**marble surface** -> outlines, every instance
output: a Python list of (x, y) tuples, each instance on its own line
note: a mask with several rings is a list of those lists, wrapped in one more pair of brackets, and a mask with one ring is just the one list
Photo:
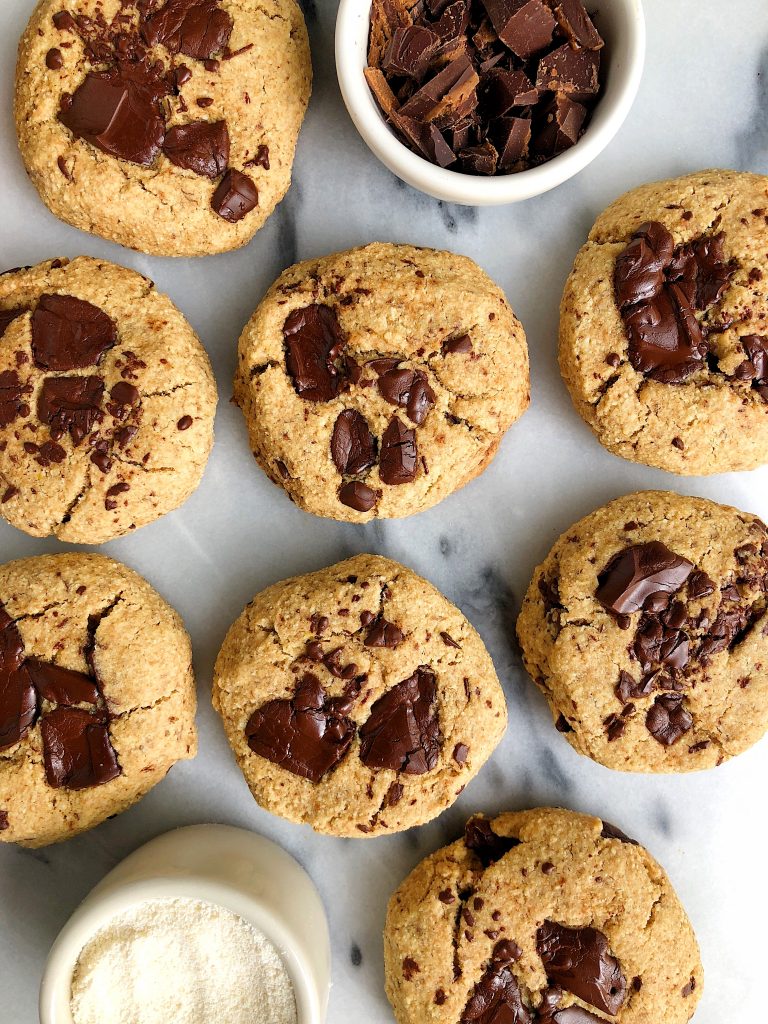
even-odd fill
[[(636, 105), (613, 144), (583, 174), (550, 194), (512, 208), (478, 210), (442, 205), (398, 183), (366, 150), (343, 109), (333, 69), (334, 0), (303, 0), (313, 44), (316, 84), (289, 196), (249, 247), (235, 254), (185, 262), (147, 258), (57, 223), (41, 204), (24, 172), (15, 144), (11, 107), (15, 45), (34, 2), (3, 0), (0, 4), (0, 266), (32, 264), (44, 258), (85, 253), (111, 259), (151, 276), (185, 311), (211, 354), (221, 394), (215, 450), (202, 486), (181, 511), (103, 549), (142, 572), (181, 612), (193, 636), (200, 694), (200, 754), (196, 761), (179, 766), (140, 805), (77, 840), (37, 852), (0, 847), (0, 1022), (34, 1024), (39, 977), (49, 945), (77, 903), (116, 862), (148, 839), (174, 826), (214, 820), (252, 828), (284, 844), (314, 876), (328, 908), (334, 944), (334, 982), (328, 1019), (334, 1024), (384, 1024), (392, 1019), (383, 991), (381, 933), (388, 895), (419, 859), (456, 835), (469, 813), (554, 803), (603, 815), (643, 841), (668, 870), (700, 936), (708, 982), (696, 1024), (765, 1019), (763, 984), (767, 899), (763, 873), (765, 784), (768, 777), (768, 741), (717, 771), (677, 778), (621, 776), (577, 756), (552, 726), (548, 710), (522, 669), (512, 625), (533, 567), (571, 522), (614, 496), (643, 487), (661, 487), (727, 501), (768, 518), (768, 468), (749, 474), (687, 480), (627, 463), (604, 453), (574, 412), (558, 374), (555, 356), (558, 302), (568, 269), (595, 216), (615, 195), (646, 180), (715, 165), (768, 172), (768, 22), (764, 1), (645, 0), (649, 37), (647, 68)], [(359, 527), (316, 519), (294, 508), (252, 462), (240, 413), (229, 403), (238, 333), (273, 278), (292, 261), (375, 239), (451, 248), (475, 258), (504, 288), (528, 332), (532, 361), (533, 407), (510, 432), (493, 464), (479, 480), (431, 511), (410, 520)], [(489, 645), (510, 702), (510, 729), (491, 762), (450, 811), (426, 827), (389, 839), (342, 841), (320, 837), (266, 814), (253, 803), (232, 758), (208, 697), (213, 660), (227, 628), (255, 592), (280, 578), (320, 567), (362, 550), (395, 557), (429, 578), (463, 609)], [(57, 543), (37, 541), (1, 524), (1, 560), (59, 549)]]

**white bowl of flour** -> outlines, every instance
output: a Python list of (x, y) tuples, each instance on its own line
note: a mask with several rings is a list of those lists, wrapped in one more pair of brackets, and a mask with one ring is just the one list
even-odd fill
[(161, 836), (129, 856), (96, 887), (69, 920), (49, 953), (40, 992), (40, 1024), (324, 1024), (330, 981), (330, 952), (327, 922), (320, 898), (308, 875), (284, 850), (262, 837), (229, 826), (203, 825), (180, 829)]

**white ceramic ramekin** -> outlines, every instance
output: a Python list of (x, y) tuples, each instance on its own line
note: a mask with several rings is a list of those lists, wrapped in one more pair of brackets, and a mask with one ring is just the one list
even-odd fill
[(283, 849), (268, 840), (245, 830), (219, 825), (199, 825), (179, 829), (160, 836), (130, 855), (99, 883), (70, 918), (51, 949), (42, 980), (39, 1006), (40, 1024), (73, 1024), (70, 1008), (72, 977), (80, 952), (91, 936), (114, 916), (147, 899), (195, 898), (225, 907), (253, 925), (269, 939), (282, 957), (295, 989), (299, 1024), (324, 1024), (330, 985), (330, 947), (326, 916), (319, 895), (308, 875)]
[(476, 176), (438, 167), (411, 151), (398, 140), (387, 125), (371, 93), (364, 76), (366, 63), (370, 18), (370, 0), (340, 0), (336, 29), (336, 65), (341, 92), (353, 122), (370, 149), (392, 172), (417, 189), (444, 201), (477, 206), (509, 204), (541, 194), (566, 181), (587, 166), (610, 142), (624, 122), (638, 91), (645, 58), (646, 34), (641, 0), (600, 0), (598, 27), (606, 41), (607, 73), (604, 93), (583, 136), (575, 146), (545, 164), (519, 173), (489, 177)]

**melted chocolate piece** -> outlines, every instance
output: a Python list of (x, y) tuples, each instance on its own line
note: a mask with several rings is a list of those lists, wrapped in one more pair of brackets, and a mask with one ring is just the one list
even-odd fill
[(16, 744), (29, 732), (37, 716), (37, 701), (33, 685), (24, 662), (24, 645), (16, 623), (0, 603), (0, 750), (4, 750)]
[(272, 700), (254, 712), (247, 723), (245, 732), (249, 747), (257, 754), (295, 775), (317, 783), (343, 759), (355, 737), (355, 723), (346, 716), (349, 710), (349, 700), (345, 698), (327, 698), (325, 691), (317, 677), (307, 672), (302, 679), (293, 698), (286, 700)]
[(207, 122), (202, 120), (172, 127), (167, 131), (163, 144), (163, 152), (173, 164), (203, 176), (213, 179), (224, 173), (228, 165), (230, 149), (230, 140), (226, 121)]
[(380, 616), (373, 623), (368, 630), (364, 644), (367, 647), (395, 649), (404, 640), (404, 635), (401, 630), (397, 626)]
[(33, 659), (27, 659), (26, 666), (33, 684), (40, 698), (59, 705), (72, 706), (83, 703), (97, 705), (100, 696), (99, 690), (93, 679), (83, 673)]
[(614, 272), (614, 286), (617, 305), (622, 310), (637, 303), (649, 301), (657, 296), (665, 283), (665, 270), (671, 261), (674, 250), (674, 243), (671, 233), (659, 222), (648, 222), (638, 229), (625, 249), (616, 260)]
[(4, 310), (0, 310), (0, 338), (2, 338), (8, 327), (13, 321), (28, 311), (22, 307), (15, 308)]
[(498, 861), (508, 852), (520, 844), (520, 840), (515, 837), (500, 836), (494, 832), (491, 822), (485, 818), (473, 817), (466, 823), (464, 839), (465, 846), (477, 856), (485, 868)]
[(345, 409), (337, 418), (332, 434), (330, 448), (333, 461), (340, 474), (353, 476), (362, 473), (376, 463), (376, 443), (364, 416), (355, 410)]
[(552, 986), (544, 992), (542, 1004), (538, 1007), (535, 1020), (537, 1024), (604, 1024), (604, 1018), (598, 1017), (582, 1007), (575, 1005), (560, 1008), (560, 1003), (562, 999), (562, 989), (558, 986)]
[(631, 546), (614, 556), (598, 576), (597, 600), (613, 615), (627, 615), (640, 610), (658, 594), (674, 594), (684, 585), (693, 569), (692, 563), (671, 551), (662, 542), (654, 541)]
[(49, 425), (52, 439), (56, 442), (69, 431), (73, 444), (77, 447), (92, 432), (94, 425), (102, 419), (101, 403), (104, 387), (103, 380), (95, 375), (87, 377), (50, 377), (44, 381), (38, 397), (38, 415), (41, 421)]
[(116, 324), (102, 310), (88, 302), (68, 295), (43, 294), (32, 316), (32, 352), (36, 366), (41, 369), (55, 371), (69, 371), (98, 365), (104, 353), (117, 343)]
[(640, 624), (632, 649), (643, 670), (648, 671), (654, 665), (664, 665), (674, 669), (682, 669), (687, 665), (689, 658), (689, 637), (684, 631), (668, 627), (663, 620), (655, 616), (649, 616)]
[(683, 694), (667, 693), (658, 696), (646, 714), (646, 727), (653, 737), (661, 744), (665, 746), (671, 746), (680, 740), (693, 726), (693, 718), (683, 704)]
[(374, 508), (381, 494), (360, 481), (351, 481), (342, 485), (339, 491), (339, 499), (341, 503), (360, 512), (367, 512)]
[(369, 718), (360, 729), (360, 759), (367, 768), (383, 768), (418, 775), (425, 774), (437, 765), (442, 740), (436, 698), (436, 677), (430, 669), (421, 666), (412, 676), (392, 688), (372, 705)]
[(547, 977), (583, 1001), (615, 1017), (626, 998), (627, 984), (619, 962), (610, 952), (606, 935), (592, 927), (571, 928), (548, 920), (537, 929), (537, 951), (542, 960)]
[(149, 45), (162, 44), (172, 53), (182, 53), (199, 60), (207, 60), (227, 46), (233, 27), (232, 17), (219, 6), (218, 0), (170, 0), (142, 23), (141, 32)]
[(168, 85), (148, 64), (122, 61), (104, 71), (89, 72), (68, 103), (60, 108), (59, 119), (74, 135), (112, 156), (144, 166), (151, 166), (160, 151), (165, 133), (165, 122), (161, 102), (168, 92)]
[(519, 985), (511, 969), (511, 963), (519, 958), (520, 952), (517, 945), (507, 940), (498, 943), (494, 949), (490, 963), (482, 978), (475, 986), (460, 1019), (460, 1024), (534, 1024), (534, 1015), (524, 1004)]
[(294, 311), (286, 319), (283, 329), (286, 346), (286, 363), (288, 372), (300, 397), (307, 401), (320, 402), (330, 401), (338, 395), (344, 379), (336, 365), (343, 353), (346, 342), (334, 310), (330, 306), (314, 304)]
[(58, 707), (42, 718), (41, 725), (45, 771), (48, 784), (53, 788), (66, 788), (72, 790), (80, 790), (107, 783), (121, 774), (115, 751), (111, 744), (106, 718), (102, 715), (71, 707)]
[(225, 220), (231, 223), (237, 223), (255, 209), (258, 204), (258, 190), (252, 179), (247, 175), (236, 169), (230, 169), (224, 175), (213, 195), (211, 204), (214, 211)]
[(122, 420), (126, 419), (132, 410), (138, 407), (141, 402), (141, 396), (138, 388), (126, 381), (119, 381), (110, 389), (110, 402), (107, 407), (108, 411), (115, 419)]
[(395, 414), (391, 420), (382, 437), (380, 457), (380, 479), (386, 484), (395, 486), (409, 483), (415, 480), (418, 454), (415, 431), (405, 426)]
[(422, 425), (436, 401), (435, 395), (427, 380), (426, 373), (417, 370), (392, 368), (378, 378), (378, 389), (383, 398), (391, 404), (406, 409), (409, 418), (418, 425)]
[(0, 371), (0, 427), (8, 426), (18, 418), (29, 414), (29, 406), (25, 397), (31, 391), (31, 387), (22, 383), (17, 372), (13, 370)]

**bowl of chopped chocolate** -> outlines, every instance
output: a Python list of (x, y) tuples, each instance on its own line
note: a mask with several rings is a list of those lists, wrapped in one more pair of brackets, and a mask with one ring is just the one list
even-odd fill
[(411, 185), (439, 199), (470, 205), (502, 205), (533, 197), (554, 188), (583, 169), (608, 145), (625, 119), (638, 91), (645, 55), (645, 24), (640, 0), (555, 0), (341, 0), (336, 27), (336, 64), (341, 91), (352, 120), (369, 148), (392, 172)]

